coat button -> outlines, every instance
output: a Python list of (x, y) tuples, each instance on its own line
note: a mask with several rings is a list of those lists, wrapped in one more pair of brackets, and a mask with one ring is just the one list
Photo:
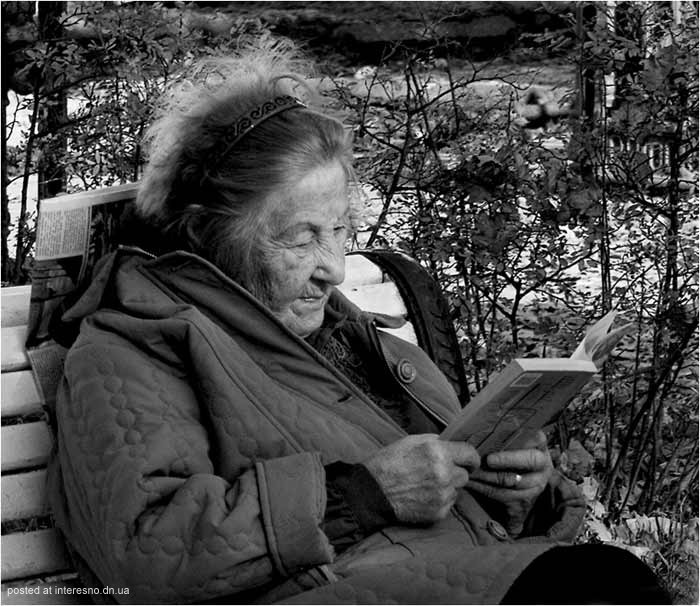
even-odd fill
[(405, 359), (400, 359), (397, 365), (397, 371), (399, 379), (403, 382), (408, 384), (413, 382), (417, 376), (417, 372), (415, 367), (409, 360)]
[(487, 528), (490, 533), (496, 538), (500, 540), (507, 540), (509, 537), (508, 533), (502, 525), (493, 519), (489, 519), (487, 522)]

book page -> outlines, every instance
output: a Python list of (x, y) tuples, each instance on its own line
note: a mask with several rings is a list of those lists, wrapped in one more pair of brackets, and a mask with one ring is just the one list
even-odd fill
[(448, 426), (441, 435), (441, 439), (468, 441), (483, 455), (496, 451), (515, 447), (524, 438), (552, 422), (597, 370), (592, 362), (564, 359), (516, 359), (490, 381)]
[(594, 374), (600, 370), (618, 342), (635, 326), (631, 322), (611, 330), (617, 313), (610, 311), (589, 329), (585, 337), (570, 358), (529, 358), (515, 359), (490, 381), (455, 418), (440, 435), (441, 439), (468, 441), (483, 455), (493, 451), (511, 448), (528, 435), (552, 423)]

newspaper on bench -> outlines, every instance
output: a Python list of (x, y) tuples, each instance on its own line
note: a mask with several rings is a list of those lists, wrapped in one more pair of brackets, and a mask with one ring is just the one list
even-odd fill
[(66, 195), (41, 201), (36, 233), (34, 262), (31, 270), (32, 282), (26, 342), (27, 351), (42, 397), (46, 403), (53, 404), (67, 349), (51, 338), (50, 329), (64, 305), (65, 298), (77, 293), (90, 277), (95, 264), (102, 256), (116, 249), (122, 239), (123, 218), (132, 211), (137, 188), (135, 183), (82, 193)]

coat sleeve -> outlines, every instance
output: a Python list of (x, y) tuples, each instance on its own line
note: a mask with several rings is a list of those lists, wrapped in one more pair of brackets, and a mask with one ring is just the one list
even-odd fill
[(68, 355), (57, 407), (59, 465), (67, 514), (63, 524), (58, 520), (67, 537), (105, 585), (129, 588), (129, 595), (119, 598), (138, 603), (201, 601), (257, 587), (332, 560), (332, 548), (321, 529), (326, 503), (324, 469), (317, 454), (306, 452), (259, 462), (233, 479), (216, 476), (210, 456), (211, 446), (194, 391), (185, 372), (178, 372), (169, 360), (149, 356), (113, 334), (101, 340), (79, 341)]
[(327, 503), (326, 512), (322, 528), (334, 547), (335, 553), (339, 555), (350, 547), (379, 529), (398, 523), (392, 507), (375, 479), (363, 464), (349, 464), (338, 461), (325, 466)]
[(581, 528), (585, 514), (586, 508), (585, 500), (580, 488), (556, 469), (546, 488), (535, 503), (533, 509), (525, 523), (525, 527), (521, 536), (521, 540), (533, 542), (540, 541), (543, 535), (547, 540), (561, 542), (573, 542)]

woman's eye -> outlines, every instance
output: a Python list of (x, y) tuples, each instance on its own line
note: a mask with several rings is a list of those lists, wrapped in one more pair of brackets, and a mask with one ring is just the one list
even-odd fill
[(308, 230), (304, 230), (294, 234), (289, 240), (287, 244), (294, 248), (305, 248), (309, 246), (313, 243), (315, 239), (315, 235), (312, 231)]

